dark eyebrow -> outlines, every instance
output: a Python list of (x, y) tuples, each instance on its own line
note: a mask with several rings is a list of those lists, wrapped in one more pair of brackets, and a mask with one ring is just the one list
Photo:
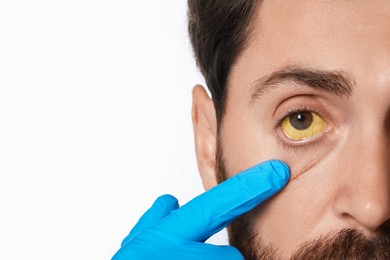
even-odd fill
[(280, 86), (281, 84), (292, 83), (305, 86), (319, 91), (331, 93), (343, 97), (348, 97), (352, 95), (353, 89), (356, 85), (354, 80), (347, 72), (340, 70), (324, 70), (294, 66), (288, 66), (273, 72), (256, 80), (252, 83), (250, 104), (252, 103), (270, 90)]

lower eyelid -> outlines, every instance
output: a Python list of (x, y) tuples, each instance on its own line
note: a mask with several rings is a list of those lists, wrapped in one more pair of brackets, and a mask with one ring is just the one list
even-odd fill
[(330, 133), (331, 128), (328, 123), (322, 132), (311, 137), (305, 140), (300, 141), (296, 141), (290, 140), (286, 137), (281, 128), (282, 127), (278, 127), (276, 131), (275, 137), (278, 143), (278, 144), (282, 145), (283, 148), (287, 150), (292, 150), (297, 153), (304, 153), (319, 145), (323, 144), (326, 140), (326, 135)]

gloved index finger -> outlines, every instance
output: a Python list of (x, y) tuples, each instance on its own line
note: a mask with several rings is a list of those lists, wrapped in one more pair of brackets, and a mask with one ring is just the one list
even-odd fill
[(128, 236), (122, 241), (121, 246), (125, 244), (140, 232), (145, 229), (146, 229), (154, 224), (171, 213), (171, 212), (179, 207), (177, 199), (171, 195), (165, 194), (156, 199), (152, 206), (145, 212), (139, 220), (137, 224), (133, 227)]
[(285, 186), (289, 179), (290, 175), (288, 166), (280, 161), (275, 160), (271, 160), (252, 167), (238, 174), (195, 198), (179, 209), (174, 211), (168, 216), (160, 222), (158, 228), (166, 234), (189, 241), (197, 241), (202, 242), (231, 223), (234, 219), (248, 211), (269, 198)]

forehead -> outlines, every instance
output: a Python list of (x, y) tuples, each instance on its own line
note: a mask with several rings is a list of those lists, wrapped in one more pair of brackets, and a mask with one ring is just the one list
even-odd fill
[(232, 70), (229, 88), (228, 103), (231, 96), (246, 100), (251, 83), (258, 78), (284, 66), (299, 64), (306, 67), (314, 67), (324, 69), (345, 70), (356, 76), (358, 83), (364, 80), (388, 81), (390, 73), (390, 1), (384, 0), (336, 0), (332, 1), (294, 0), (265, 0), (258, 5), (253, 22), (253, 31), (250, 37), (248, 46), (243, 52)]
[(255, 24), (257, 40), (262, 36), (273, 36), (273, 41), (279, 38), (282, 42), (286, 35), (290, 40), (312, 42), (325, 46), (333, 42), (336, 44), (341, 42), (356, 46), (364, 44), (371, 44), (379, 39), (383, 40), (384, 35), (389, 40), (390, 33), (389, 29), (390, 23), (390, 2), (386, 0), (330, 0), (326, 1), (314, 0), (268, 0), (261, 3), (257, 11)]

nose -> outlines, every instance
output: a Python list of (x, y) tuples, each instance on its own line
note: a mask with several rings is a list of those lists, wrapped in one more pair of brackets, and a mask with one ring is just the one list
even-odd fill
[(340, 182), (343, 184), (339, 186), (333, 209), (337, 217), (353, 225), (361, 228), (369, 232), (374, 232), (382, 228), (388, 228), (390, 220), (390, 172), (388, 136), (384, 134), (375, 134), (371, 133), (368, 137), (365, 135), (360, 135), (368, 138), (358, 138), (358, 140), (352, 141), (347, 153), (343, 159), (349, 163), (345, 164), (345, 172), (340, 174)]

